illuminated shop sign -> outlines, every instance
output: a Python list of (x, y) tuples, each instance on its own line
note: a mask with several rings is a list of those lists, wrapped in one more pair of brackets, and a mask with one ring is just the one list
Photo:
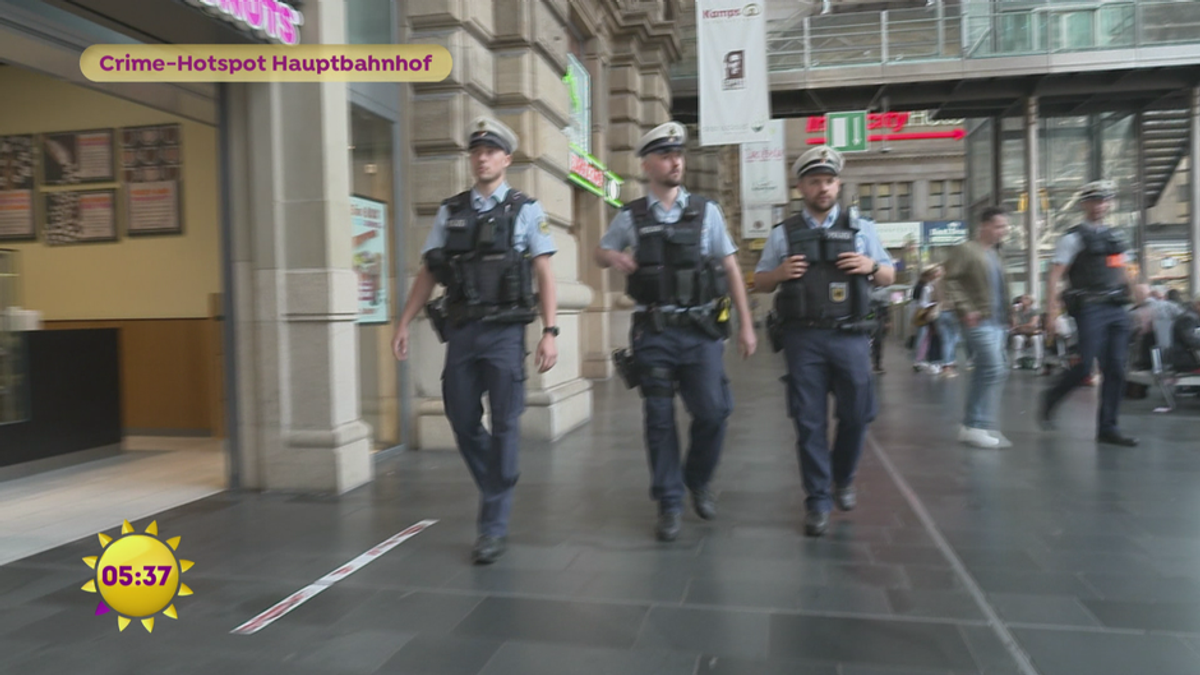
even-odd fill
[[(870, 135), (868, 141), (885, 141), (945, 139), (962, 140), (966, 134), (962, 126), (966, 120), (958, 119), (936, 120), (930, 119), (927, 112), (922, 111), (914, 113), (904, 112), (869, 113), (867, 121), (868, 131), (877, 132)], [(825, 116), (807, 117), (806, 133), (825, 133), (827, 125)], [(904, 132), (908, 126), (932, 127), (943, 126), (956, 128), (944, 130), (926, 130), (914, 132)], [(826, 142), (825, 137), (813, 137), (806, 140), (808, 145), (820, 145)]]
[(620, 199), (620, 187), (624, 181), (589, 154), (581, 152), (575, 148), (571, 148), (569, 156), (569, 180), (602, 198), (611, 205), (618, 208), (622, 206)]
[(183, 0), (188, 4), (230, 23), (242, 30), (268, 40), (287, 45), (295, 45), (300, 43), (300, 28), (304, 21), (302, 13), (290, 5), (279, 0)]

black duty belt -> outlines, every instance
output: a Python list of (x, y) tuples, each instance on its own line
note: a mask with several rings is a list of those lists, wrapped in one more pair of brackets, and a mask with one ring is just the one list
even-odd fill
[(832, 330), (848, 332), (860, 332), (873, 330), (877, 325), (875, 321), (868, 320), (852, 321), (845, 319), (789, 319), (784, 322), (785, 327), (793, 327)]

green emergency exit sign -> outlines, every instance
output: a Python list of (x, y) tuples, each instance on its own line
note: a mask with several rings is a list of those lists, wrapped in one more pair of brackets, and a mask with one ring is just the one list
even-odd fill
[(867, 130), (867, 111), (853, 111), (851, 112), (842, 112), (828, 113), (826, 117), (826, 126), (827, 144), (839, 152), (863, 152), (867, 150), (868, 139)]

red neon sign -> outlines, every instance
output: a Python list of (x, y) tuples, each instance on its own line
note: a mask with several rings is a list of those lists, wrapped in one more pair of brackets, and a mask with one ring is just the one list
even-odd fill
[[(965, 132), (962, 128), (949, 131), (939, 132), (918, 132), (883, 134), (869, 135), (868, 140), (872, 142), (885, 141), (916, 140), (947, 139), (962, 140), (965, 136)], [(821, 145), (826, 143), (826, 139), (822, 137), (810, 137), (806, 142), (810, 145)]]

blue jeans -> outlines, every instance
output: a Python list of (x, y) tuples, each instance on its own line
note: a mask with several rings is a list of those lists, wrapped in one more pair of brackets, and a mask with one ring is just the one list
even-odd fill
[(958, 319), (953, 312), (943, 312), (939, 315), (938, 322), (943, 348), (940, 362), (944, 365), (956, 364), (957, 349), (961, 334), (961, 327)]
[(967, 395), (964, 425), (970, 428), (995, 430), (996, 426), (997, 411), (1003, 386), (1008, 374), (1005, 352), (1007, 329), (991, 320), (983, 321), (973, 328), (967, 327), (965, 331), (967, 342), (974, 356), (974, 367)]

